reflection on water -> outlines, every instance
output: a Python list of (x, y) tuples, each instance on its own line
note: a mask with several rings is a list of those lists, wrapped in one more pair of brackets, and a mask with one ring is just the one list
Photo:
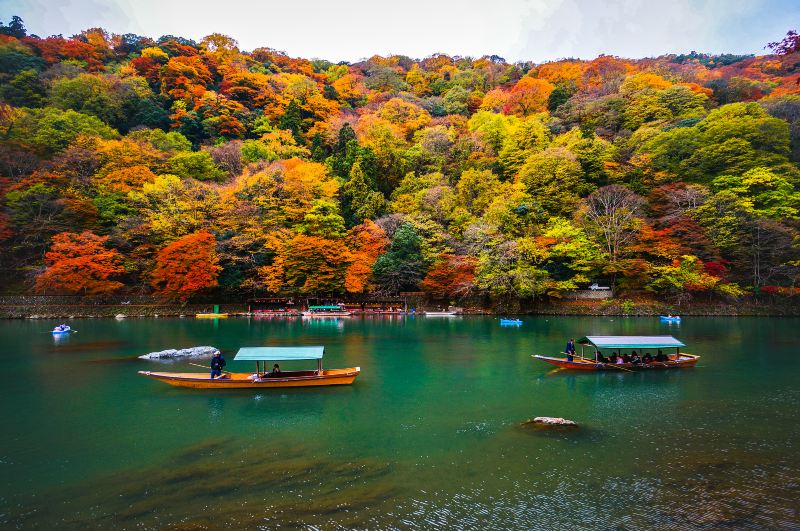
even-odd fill
[[(554, 371), (530, 355), (559, 353), (566, 338), (581, 334), (666, 333), (656, 319), (526, 318), (523, 329), (507, 330), (490, 318), (433, 319), (372, 317), (328, 320), (220, 320), (216, 329), (206, 321), (187, 319), (80, 321), (81, 333), (58, 345), (27, 321), (0, 322), (0, 362), (15, 377), (4, 382), (4, 407), (14, 415), (0, 438), (0, 528), (272, 528), (276, 527), (605, 529), (798, 528), (800, 451), (798, 357), (784, 357), (779, 367), (774, 361), (775, 348), (785, 349), (800, 321), (787, 319), (686, 319), (677, 335), (704, 359), (697, 369), (635, 373)], [(327, 367), (362, 366), (362, 374), (353, 386), (308, 389), (212, 391), (174, 388), (137, 375), (137, 370), (160, 366), (134, 357), (150, 351), (213, 344), (228, 354), (245, 345), (325, 344)], [(537, 430), (521, 424), (540, 414), (575, 419), (581, 426), (574, 430)], [(253, 366), (228, 359), (231, 371), (250, 371)], [(175, 362), (175, 370), (194, 370), (183, 361)]]

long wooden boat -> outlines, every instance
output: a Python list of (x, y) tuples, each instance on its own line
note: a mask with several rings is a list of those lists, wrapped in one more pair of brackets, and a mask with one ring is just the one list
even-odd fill
[(348, 317), (352, 315), (352, 312), (348, 311), (341, 305), (329, 305), (325, 306), (310, 306), (307, 310), (302, 312), (302, 317)]
[(278, 377), (260, 375), (254, 379), (254, 373), (225, 373), (222, 377), (210, 379), (208, 373), (188, 373), (141, 371), (138, 373), (174, 386), (204, 389), (268, 388), (302, 387), (315, 386), (344, 385), (351, 385), (360, 372), (360, 367), (352, 368), (323, 370), (321, 374), (317, 371), (285, 371)]
[[(360, 367), (337, 369), (322, 369), (323, 346), (305, 347), (254, 347), (240, 348), (233, 361), (256, 361), (256, 373), (225, 373), (220, 377), (212, 379), (209, 372), (204, 373), (192, 372), (188, 373), (145, 371), (138, 371), (141, 374), (174, 386), (204, 389), (271, 388), (302, 387), (340, 385), (350, 385), (360, 373)], [(302, 371), (283, 371), (275, 376), (267, 372), (267, 361), (295, 361), (297, 360), (317, 360), (317, 369)]]
[[(620, 371), (624, 372), (641, 370), (674, 369), (694, 367), (701, 356), (679, 351), (685, 344), (671, 336), (588, 336), (580, 339), (577, 343), (581, 345), (581, 355), (575, 355), (571, 361), (565, 357), (552, 357), (537, 355), (532, 356), (536, 359), (563, 369), (587, 371)], [(654, 360), (646, 363), (614, 363), (601, 361), (600, 356), (609, 357), (602, 354), (604, 350), (618, 355), (627, 350), (643, 354), (648, 353), (652, 356), (654, 351), (663, 353), (663, 349), (672, 349), (676, 351), (663, 354), (667, 358), (659, 362)], [(594, 351), (587, 357), (585, 353), (585, 346), (591, 347)]]

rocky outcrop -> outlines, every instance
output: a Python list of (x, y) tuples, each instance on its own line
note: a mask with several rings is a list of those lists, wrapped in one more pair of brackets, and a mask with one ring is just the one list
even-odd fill
[(578, 424), (574, 421), (558, 417), (546, 417), (540, 416), (528, 421), (524, 424), (540, 427), (578, 427)]
[(220, 351), (216, 348), (211, 346), (199, 346), (183, 349), (170, 349), (146, 354), (138, 357), (142, 359), (169, 359), (189, 357), (209, 357)]

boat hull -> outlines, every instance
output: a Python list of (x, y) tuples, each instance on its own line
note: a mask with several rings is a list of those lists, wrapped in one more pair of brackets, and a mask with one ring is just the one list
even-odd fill
[(302, 317), (349, 317), (353, 314), (350, 312), (302, 312)]
[(621, 364), (598, 363), (590, 359), (584, 359), (577, 357), (570, 361), (565, 358), (559, 358), (536, 355), (532, 356), (536, 359), (563, 369), (587, 371), (611, 371), (624, 372), (623, 370), (631, 371), (687, 368), (694, 367), (701, 356), (681, 353), (679, 360), (671, 359), (665, 362), (653, 362), (646, 364), (641, 363), (639, 364), (625, 363)]
[(276, 388), (344, 385), (351, 385), (360, 372), (360, 367), (353, 368), (325, 370), (321, 375), (314, 371), (296, 371), (283, 373), (281, 377), (271, 377), (263, 378), (258, 381), (251, 380), (252, 373), (226, 373), (226, 377), (211, 379), (207, 373), (186, 373), (139, 371), (139, 374), (153, 378), (173, 386), (200, 389), (231, 389), (254, 388)]

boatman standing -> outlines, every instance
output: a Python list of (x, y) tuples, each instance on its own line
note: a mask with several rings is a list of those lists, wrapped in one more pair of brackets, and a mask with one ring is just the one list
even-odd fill
[(576, 351), (575, 348), (574, 339), (570, 338), (565, 348), (565, 353), (567, 357), (567, 361), (572, 362)]
[(210, 378), (214, 379), (216, 375), (217, 377), (221, 376), (223, 368), (225, 367), (226, 363), (225, 359), (221, 355), (220, 351), (216, 351), (212, 357), (211, 364), (211, 374)]

